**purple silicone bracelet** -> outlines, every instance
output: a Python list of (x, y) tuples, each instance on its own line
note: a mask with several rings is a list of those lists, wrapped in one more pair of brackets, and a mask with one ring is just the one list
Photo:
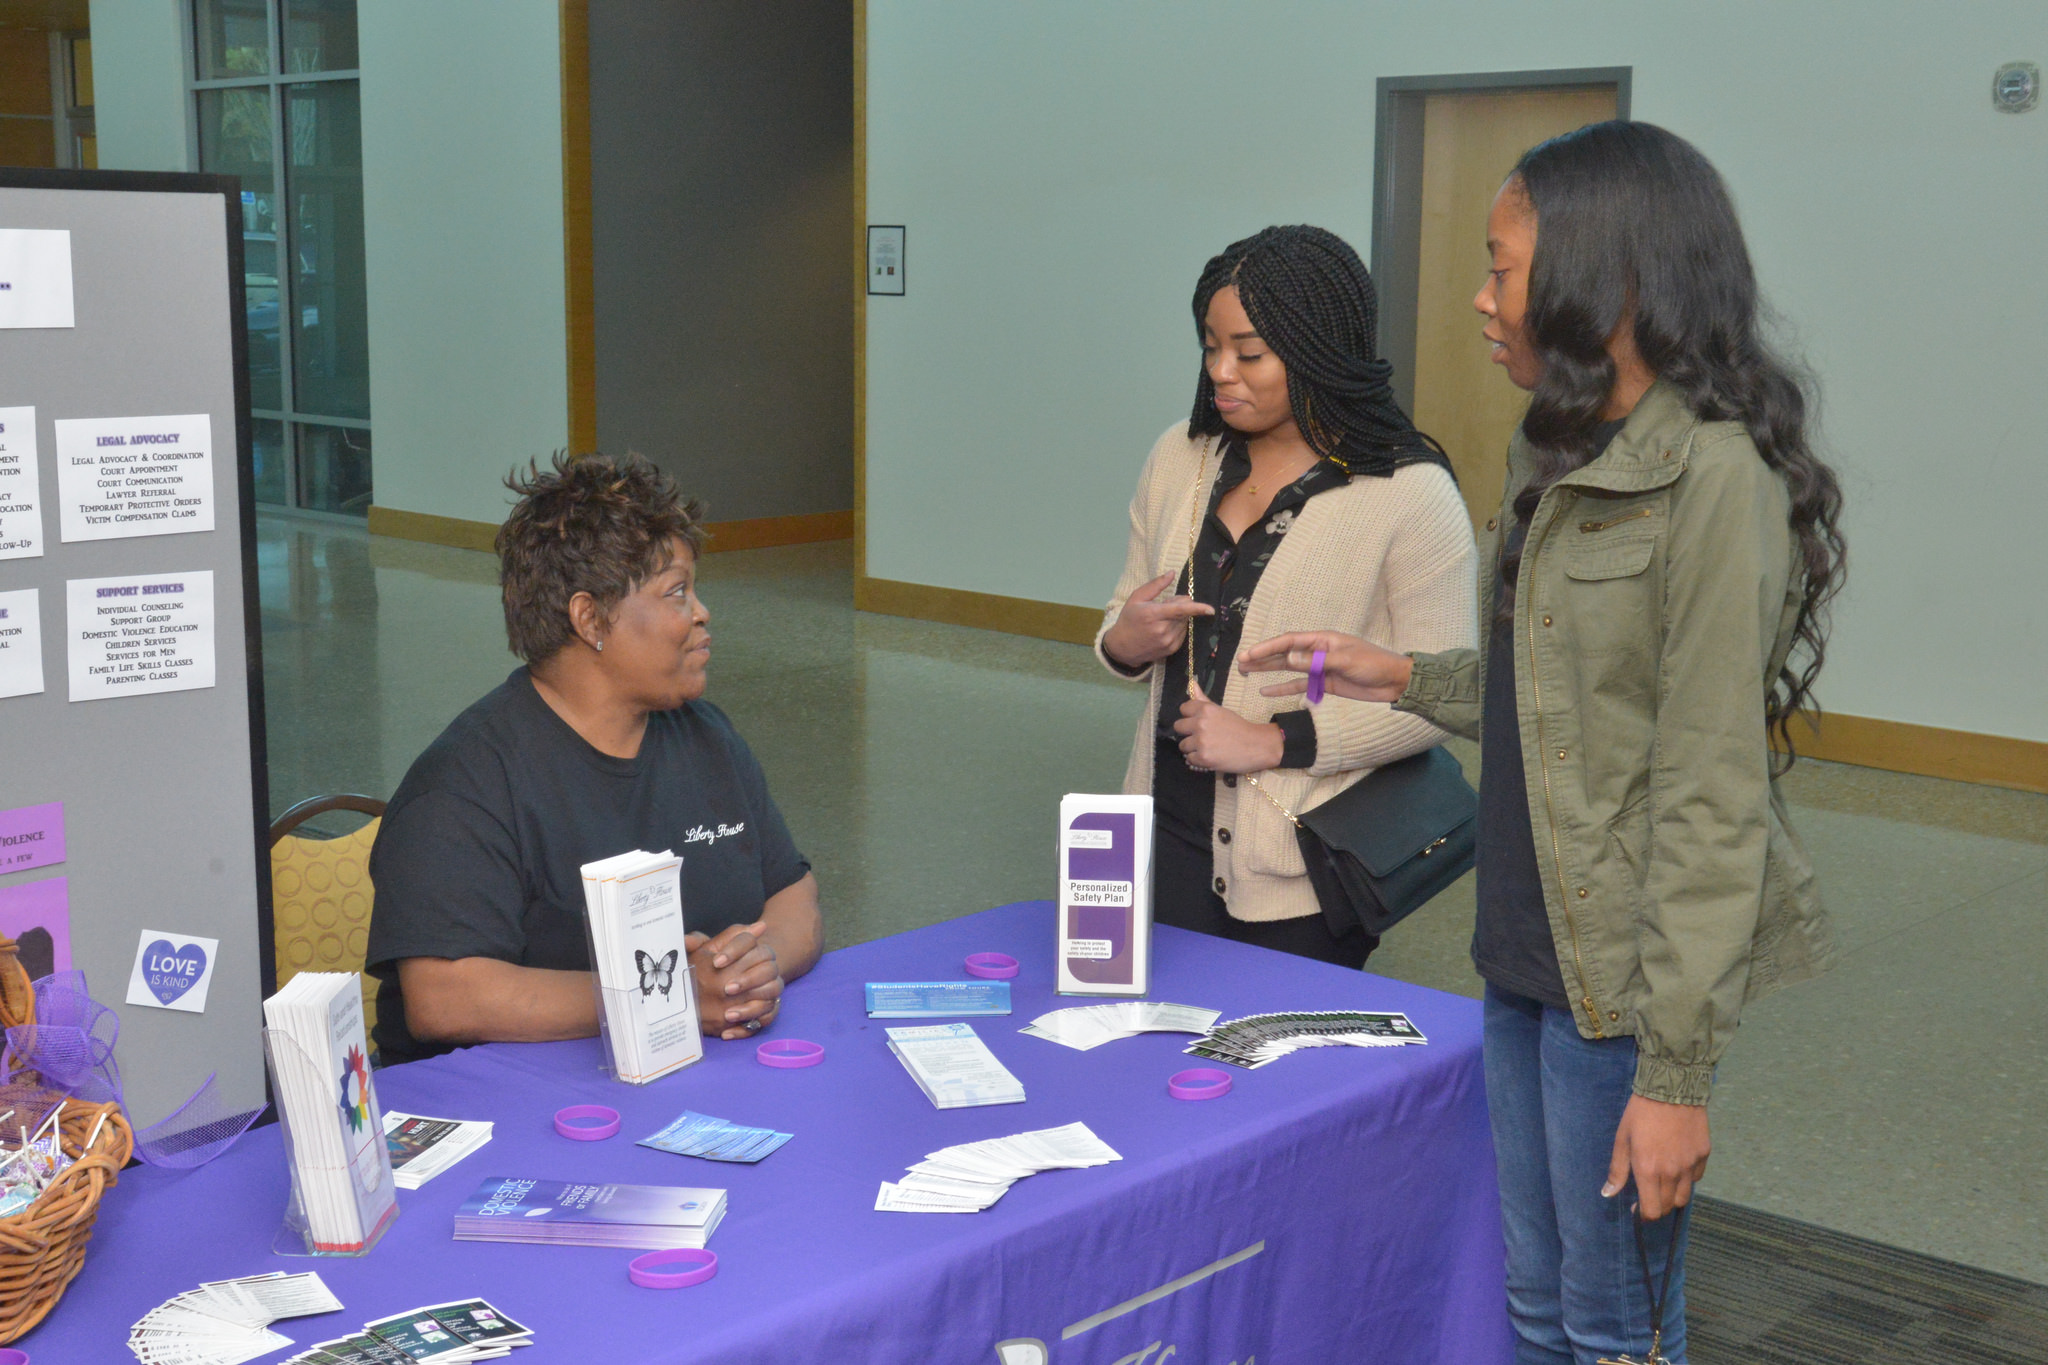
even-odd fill
[(1194, 1068), (1177, 1073), (1169, 1079), (1169, 1095), (1178, 1100), (1204, 1100), (1218, 1098), (1232, 1089), (1232, 1078), (1221, 1070), (1209, 1068)]
[(30, 1357), (27, 1352), (12, 1347), (0, 1349), (0, 1365), (30, 1365)]
[[(687, 1287), (701, 1283), (715, 1276), (718, 1268), (718, 1256), (713, 1252), (703, 1249), (676, 1249), (655, 1252), (635, 1258), (628, 1264), (628, 1276), (632, 1283), (642, 1287), (662, 1289)], [(666, 1271), (661, 1268), (669, 1265), (688, 1265), (689, 1269), (677, 1271)]]
[[(621, 1116), (617, 1110), (601, 1105), (587, 1104), (566, 1107), (556, 1112), (554, 1119), (555, 1130), (563, 1137), (578, 1141), (597, 1141), (615, 1135), (621, 1128)], [(579, 1122), (579, 1120), (595, 1120), (595, 1122)]]
[(756, 1050), (757, 1061), (771, 1067), (786, 1069), (806, 1068), (820, 1064), (824, 1058), (825, 1050), (821, 1044), (799, 1039), (781, 1039), (762, 1043)]
[(1313, 652), (1307, 679), (1306, 699), (1312, 705), (1320, 703), (1325, 697), (1324, 674), (1326, 659), (1326, 651), (1319, 648)]
[(1007, 979), (1017, 977), (1020, 967), (1018, 960), (1006, 954), (991, 952), (970, 954), (965, 960), (965, 969), (972, 976), (987, 979)]

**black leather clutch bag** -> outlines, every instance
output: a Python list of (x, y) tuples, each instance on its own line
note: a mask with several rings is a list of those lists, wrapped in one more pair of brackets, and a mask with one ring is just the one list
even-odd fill
[(1439, 746), (1379, 768), (1320, 806), (1294, 817), (1296, 836), (1310, 880), (1331, 931), (1340, 935), (1358, 927), (1377, 937), (1452, 884), (1474, 865), (1478, 800), (1456, 759)]

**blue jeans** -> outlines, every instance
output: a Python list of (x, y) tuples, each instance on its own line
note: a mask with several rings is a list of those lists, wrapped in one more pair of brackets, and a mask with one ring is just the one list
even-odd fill
[[(1484, 1069), (1502, 1200), (1509, 1310), (1517, 1336), (1516, 1365), (1594, 1365), (1598, 1358), (1633, 1351), (1641, 1360), (1652, 1342), (1649, 1303), (1632, 1226), (1633, 1187), (1602, 1199), (1616, 1130), (1632, 1091), (1637, 1052), (1633, 1037), (1583, 1040), (1571, 1014), (1488, 984), (1484, 1003)], [(1661, 1350), (1674, 1365), (1686, 1361), (1682, 1238), (1672, 1269)], [(1661, 1280), (1673, 1221), (1669, 1216), (1645, 1231), (1652, 1276)]]

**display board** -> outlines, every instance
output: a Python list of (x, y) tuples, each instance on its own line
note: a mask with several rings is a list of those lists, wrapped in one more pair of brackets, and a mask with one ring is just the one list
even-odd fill
[(264, 731), (239, 182), (203, 175), (0, 170), (0, 877), (0, 929), (19, 939), (32, 974), (77, 966), (96, 1000), (120, 1013), (119, 1060), (131, 1118), (140, 1126), (161, 1119), (217, 1070), (221, 1098), (238, 1111), (264, 1103), (259, 1004), (272, 978)]

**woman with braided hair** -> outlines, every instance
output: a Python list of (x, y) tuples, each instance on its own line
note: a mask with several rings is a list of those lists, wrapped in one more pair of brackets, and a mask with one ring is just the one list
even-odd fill
[(1095, 644), (1100, 659), (1117, 676), (1150, 684), (1123, 789), (1155, 797), (1155, 917), (1162, 922), (1358, 968), (1378, 942), (1358, 927), (1336, 934), (1322, 915), (1285, 812), (1313, 808), (1385, 764), (1439, 744), (1444, 733), (1430, 722), (1378, 703), (1334, 698), (1314, 708), (1265, 698), (1229, 668), (1239, 642), (1302, 629), (1345, 632), (1400, 650), (1468, 649), (1476, 643), (1475, 548), (1468, 516), (1441, 449), (1414, 427), (1389, 390), (1390, 366), (1376, 355), (1376, 300), (1370, 276), (1353, 248), (1320, 227), (1276, 225), (1233, 245), (1208, 263), (1195, 290), (1192, 313), (1204, 356), (1192, 415), (1156, 441), (1132, 501), (1126, 563)]
[[(1524, 154), (1496, 198), (1486, 226), (1492, 268), (1474, 301), (1495, 359), (1532, 400), (1510, 447), (1499, 515), (1485, 526), (1487, 649), (1407, 650), (1321, 632), (1280, 635), (1245, 650), (1241, 671), (1304, 670), (1321, 649), (1332, 691), (1385, 702), (1479, 740), (1482, 752), (1474, 961), (1485, 982), (1485, 1075), (1503, 1203), (1508, 1299), (1521, 1365), (1589, 1365), (1614, 1356), (1685, 1363), (1683, 1209), (1709, 1160), (1709, 1092), (1747, 1001), (1823, 970), (1834, 956), (1828, 922), (1776, 782), (1791, 754), (1789, 721), (1806, 705), (1825, 651), (1825, 609), (1843, 575), (1837, 478), (1811, 447), (1806, 387), (1764, 336), (1758, 287), (1731, 198), (1713, 166), (1687, 141), (1647, 123), (1605, 122), (1547, 141)], [(1261, 689), (1277, 699), (1303, 690), (1298, 678)]]

